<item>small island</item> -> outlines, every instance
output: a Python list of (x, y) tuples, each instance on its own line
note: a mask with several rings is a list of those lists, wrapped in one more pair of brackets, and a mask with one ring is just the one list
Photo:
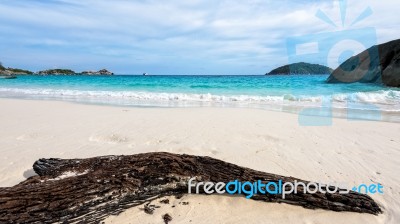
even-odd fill
[(84, 71), (79, 73), (69, 69), (51, 69), (49, 70), (40, 71), (36, 74), (41, 75), (113, 75), (115, 74), (111, 72), (106, 69), (102, 69), (98, 71)]
[(72, 70), (68, 69), (48, 69), (50, 70), (45, 70), (37, 72), (36, 74), (41, 75), (73, 75), (78, 74)]
[(0, 62), (0, 76), (7, 76), (24, 75), (32, 75), (33, 73), (33, 72), (26, 70), (14, 68), (9, 68), (11, 67), (5, 68)]
[(296, 74), (300, 75), (319, 74), (329, 74), (334, 70), (330, 68), (329, 67), (317, 64), (313, 64), (302, 62), (298, 63), (295, 63), (287, 65), (282, 66), (275, 69), (274, 69), (265, 75), (283, 75)]
[(109, 71), (106, 69), (102, 69), (98, 71), (90, 71), (76, 72), (70, 69), (51, 69), (34, 72), (27, 70), (15, 68), (11, 68), (9, 67), (7, 68), (3, 66), (1, 62), (0, 63), (0, 76), (4, 76), (8, 77), (20, 75), (40, 75), (44, 76), (49, 75), (77, 75), (98, 76), (109, 76), (114, 75), (114, 73)]
[(113, 75), (115, 74), (111, 72), (106, 69), (102, 69), (98, 71), (84, 71), (80, 74), (87, 75)]

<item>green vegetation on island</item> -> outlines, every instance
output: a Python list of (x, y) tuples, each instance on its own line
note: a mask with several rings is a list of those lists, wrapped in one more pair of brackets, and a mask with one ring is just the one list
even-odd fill
[(47, 70), (40, 71), (36, 74), (43, 75), (73, 75), (78, 74), (74, 71), (69, 69), (51, 69)]
[(302, 62), (298, 63), (295, 63), (287, 65), (282, 66), (272, 70), (272, 71), (266, 74), (267, 75), (280, 75), (299, 74), (303, 75), (314, 74), (329, 74), (334, 70), (330, 68), (329, 67), (317, 64), (313, 64)]

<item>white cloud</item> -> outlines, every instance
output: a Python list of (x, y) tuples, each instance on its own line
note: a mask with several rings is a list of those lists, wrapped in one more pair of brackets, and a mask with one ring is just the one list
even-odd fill
[[(161, 1), (151, 0), (132, 1), (124, 0), (107, 1), (93, 0), (64, 0), (30, 1), (26, 0), (14, 1), (0, 2), (0, 59), (6, 65), (23, 67), (35, 70), (51, 67), (70, 67), (77, 70), (107, 67), (119, 73), (139, 73), (146, 71), (155, 74), (190, 74), (197, 73), (219, 74), (262, 74), (276, 66), (287, 63), (286, 45), (285, 40), (288, 36), (338, 31), (342, 26), (335, 28), (315, 17), (316, 10), (321, 9), (336, 23), (340, 25), (340, 16), (337, 1), (273, 0), (194, 0), (190, 1), (170, 0)], [(352, 21), (369, 5), (375, 13), (353, 27), (376, 27), (379, 43), (399, 38), (399, 5), (396, 0), (376, 1), (371, 0), (363, 1), (349, 0), (346, 21)]]

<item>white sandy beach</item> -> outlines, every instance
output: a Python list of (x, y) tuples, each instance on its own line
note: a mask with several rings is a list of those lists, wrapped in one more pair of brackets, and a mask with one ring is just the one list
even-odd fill
[[(371, 183), (381, 183), (384, 187), (384, 195), (376, 194), (370, 196), (383, 207), (384, 213), (378, 216), (366, 214), (344, 213), (321, 210), (311, 210), (291, 205), (257, 202), (240, 197), (187, 195), (180, 199), (170, 198), (170, 205), (161, 205), (153, 215), (146, 214), (137, 207), (130, 209), (118, 216), (109, 217), (105, 223), (163, 223), (161, 216), (167, 212), (173, 217), (172, 223), (347, 223), (400, 223), (400, 177), (399, 173), (400, 149), (400, 123), (357, 121), (342, 119), (334, 119), (332, 126), (320, 127), (309, 127), (299, 126), (296, 114), (283, 113), (254, 109), (224, 108), (140, 108), (85, 105), (62, 102), (7, 99), (0, 99), (0, 153), (0, 187), (13, 186), (33, 174), (32, 165), (38, 158), (81, 158), (105, 155), (135, 154), (144, 152), (161, 151), (209, 156), (257, 170), (314, 181), (330, 182), (334, 181), (352, 184)], [(190, 202), (186, 206), (179, 202)]]

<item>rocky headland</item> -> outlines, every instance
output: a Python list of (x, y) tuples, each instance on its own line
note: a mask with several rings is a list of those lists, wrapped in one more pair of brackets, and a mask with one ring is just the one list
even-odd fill
[(327, 80), (328, 83), (351, 83), (355, 82), (384, 84), (384, 85), (392, 87), (400, 87), (400, 39), (374, 46), (350, 58), (343, 63), (336, 69), (332, 73)]

